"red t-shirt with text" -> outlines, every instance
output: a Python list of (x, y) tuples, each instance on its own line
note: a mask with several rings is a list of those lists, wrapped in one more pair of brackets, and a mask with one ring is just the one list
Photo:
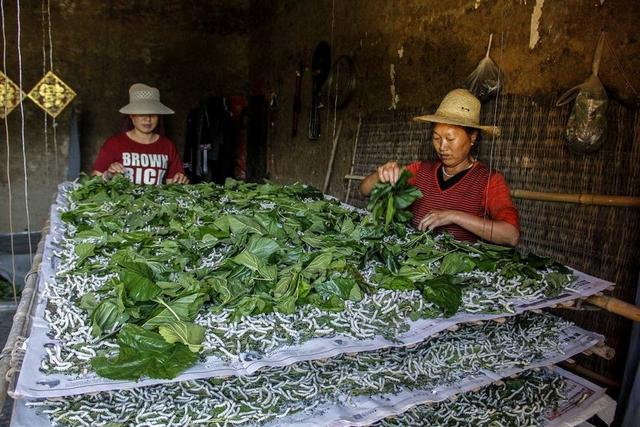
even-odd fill
[(126, 177), (136, 184), (158, 185), (164, 183), (166, 179), (172, 179), (176, 173), (184, 173), (183, 165), (178, 152), (173, 142), (166, 137), (160, 136), (158, 140), (150, 144), (142, 144), (132, 140), (125, 132), (113, 136), (107, 139), (101, 148), (94, 164), (94, 170), (103, 173), (107, 170), (112, 163), (121, 163), (126, 171)]

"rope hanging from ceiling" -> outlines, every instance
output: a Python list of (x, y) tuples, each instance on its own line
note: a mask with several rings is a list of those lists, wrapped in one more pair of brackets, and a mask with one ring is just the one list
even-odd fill
[[(5, 130), (6, 162), (6, 172), (8, 195), (8, 203), (7, 203), (9, 222), (10, 235), (11, 263), (12, 275), (11, 279), (14, 302), (17, 303), (16, 275), (15, 254), (15, 248), (13, 222), (13, 195), (10, 170), (10, 137), (8, 121), (6, 119), (8, 112), (6, 103), (4, 103), (3, 108), (4, 126)], [(2, 27), (3, 47), (3, 70), (6, 71), (6, 32), (4, 4), (4, 0), (0, 0), (0, 11)], [(9, 92), (9, 82), (7, 78), (3, 79), (4, 84), (3, 91), (5, 95)]]
[[(33, 250), (30, 237), (31, 235), (31, 225), (29, 204), (28, 183), (27, 162), (25, 136), (25, 126), (24, 105), (21, 98), (19, 106), (20, 108), (20, 133), (22, 154), (24, 189), (25, 209), (28, 238), (29, 254), (33, 257)], [(18, 67), (20, 92), (22, 93), (23, 83), (22, 54), (21, 49), (21, 15), (20, 0), (16, 0), (17, 41)]]
[[(14, 298), (17, 302), (15, 255), (14, 224), (13, 211), (14, 207), (13, 200), (14, 194), (11, 173), (11, 134), (6, 116), (15, 108), (19, 108), (20, 116), (20, 142), (22, 162), (24, 208), (29, 251), (33, 257), (33, 249), (31, 239), (31, 211), (29, 203), (29, 184), (25, 129), (25, 116), (23, 100), (25, 96), (23, 89), (22, 27), (21, 5), (20, 0), (16, 0), (16, 37), (18, 80), (17, 84), (10, 80), (7, 74), (7, 62), (6, 5), (4, 0), (0, 0), (0, 9), (2, 21), (3, 56), (3, 70), (0, 74), (2, 107), (0, 117), (4, 118), (8, 199), (7, 207), (8, 211), (10, 237), (12, 273), (12, 281)], [(57, 137), (57, 124), (56, 117), (71, 101), (75, 96), (75, 92), (58, 77), (54, 74), (53, 43), (50, 0), (42, 0), (41, 6), (42, 28), (42, 68), (44, 76), (33, 88), (27, 96), (37, 105), (44, 110), (43, 129), (45, 160), (49, 158), (49, 124), (47, 114), (52, 116), (51, 126), (52, 128), (55, 176), (59, 176), (59, 153)], [(45, 161), (48, 175), (49, 162)]]

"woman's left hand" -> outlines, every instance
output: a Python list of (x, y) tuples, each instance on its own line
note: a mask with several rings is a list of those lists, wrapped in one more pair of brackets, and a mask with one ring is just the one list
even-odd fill
[(167, 179), (167, 183), (170, 184), (189, 184), (189, 180), (184, 174), (180, 173), (176, 173), (171, 179)]
[(432, 230), (438, 227), (456, 223), (458, 211), (452, 210), (432, 210), (421, 220), (417, 228), (422, 231), (428, 230)]

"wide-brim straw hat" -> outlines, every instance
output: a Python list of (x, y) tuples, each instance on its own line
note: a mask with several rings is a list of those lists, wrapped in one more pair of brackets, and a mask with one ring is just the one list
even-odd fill
[(413, 121), (441, 123), (478, 129), (492, 136), (496, 136), (500, 134), (500, 129), (496, 126), (480, 125), (480, 118), (481, 102), (472, 93), (465, 89), (454, 89), (445, 96), (434, 114), (414, 117)]
[(175, 112), (160, 102), (160, 94), (158, 89), (140, 83), (136, 83), (131, 86), (129, 90), (129, 103), (118, 111), (124, 114), (139, 114), (144, 115), (148, 114), (153, 115), (164, 115), (173, 114)]

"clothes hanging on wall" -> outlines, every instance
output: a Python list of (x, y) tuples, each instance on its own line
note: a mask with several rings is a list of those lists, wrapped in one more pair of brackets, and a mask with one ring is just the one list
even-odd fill
[(274, 113), (270, 108), (265, 97), (256, 95), (248, 98), (248, 112), (246, 115), (247, 139), (246, 171), (247, 179), (255, 181), (267, 177), (268, 173), (267, 168), (267, 147), (269, 123)]
[(229, 98), (211, 97), (204, 100), (188, 114), (184, 160), (185, 170), (192, 183), (205, 182), (214, 182), (222, 185), (227, 177), (242, 180), (256, 180), (266, 177), (266, 112), (264, 105), (264, 97), (254, 97), (234, 96)]
[(247, 132), (246, 117), (248, 114), (247, 105), (247, 98), (243, 96), (233, 96), (229, 98), (230, 103), (232, 135), (235, 145), (235, 151), (233, 177), (239, 180), (246, 180), (248, 176), (247, 171)]
[(219, 97), (212, 97), (202, 101), (196, 108), (191, 110), (188, 116), (184, 159), (185, 169), (192, 182), (210, 182), (223, 183), (225, 178), (233, 175), (233, 147), (228, 142), (229, 122), (231, 115), (225, 98)]

